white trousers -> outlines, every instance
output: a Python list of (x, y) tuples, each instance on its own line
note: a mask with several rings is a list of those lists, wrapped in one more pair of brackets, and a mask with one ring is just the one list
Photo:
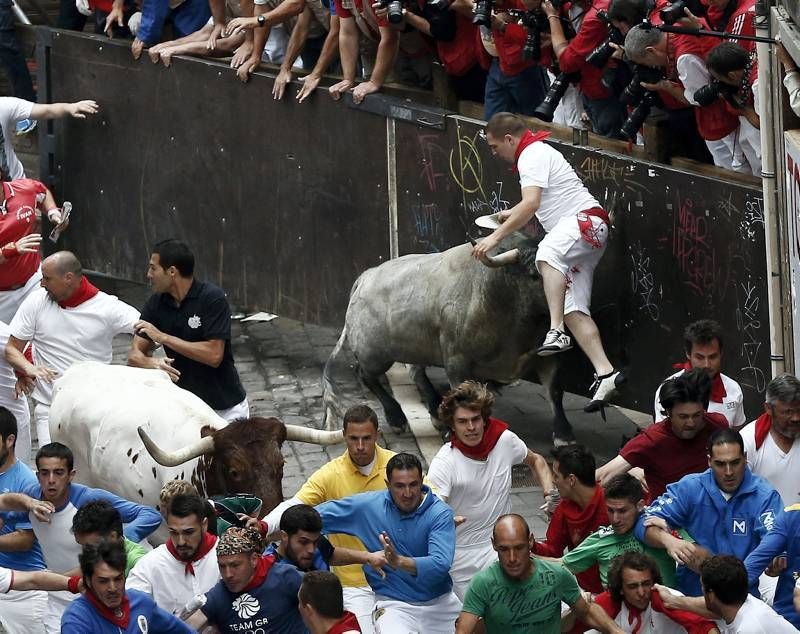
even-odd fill
[(407, 603), (380, 596), (376, 596), (375, 610), (373, 614), (373, 621), (376, 634), (453, 634), (455, 630), (455, 623), (461, 611), (462, 603), (452, 591), (433, 600), (426, 602)]
[(245, 418), (249, 418), (250, 414), (249, 404), (246, 396), (245, 399), (232, 407), (224, 410), (214, 410), (218, 415), (229, 422), (233, 422), (239, 419)]
[(453, 591), (462, 603), (470, 582), (475, 575), (497, 561), (497, 554), (490, 543), (465, 546), (457, 545), (450, 575), (453, 582)]
[(47, 591), (16, 591), (12, 590), (6, 594), (0, 594), (0, 623), (8, 634), (47, 634), (44, 623), (44, 618), (47, 611)]
[(0, 320), (8, 324), (10, 323), (22, 302), (32, 291), (38, 288), (42, 277), (40, 267), (27, 281), (24, 286), (18, 289), (9, 291), (0, 291)]
[(49, 415), (50, 405), (38, 401), (34, 401), (34, 422), (35, 420), (39, 448), (51, 442), (49, 423)]
[(375, 630), (373, 626), (372, 616), (375, 606), (375, 597), (374, 593), (369, 586), (351, 587), (345, 586), (343, 589), (343, 595), (344, 609), (353, 613), (358, 620), (362, 634), (373, 634)]
[(61, 619), (69, 604), (81, 595), (71, 593), (67, 591), (59, 591), (57, 592), (51, 592), (47, 593), (47, 610), (44, 623), (46, 632), (49, 634), (61, 631)]
[(14, 388), (0, 387), (0, 405), (8, 409), (15, 417), (17, 424), (17, 437), (15, 449), (15, 457), (29, 466), (31, 465), (31, 430), (30, 409), (28, 400), (24, 395), (19, 398), (15, 398)]

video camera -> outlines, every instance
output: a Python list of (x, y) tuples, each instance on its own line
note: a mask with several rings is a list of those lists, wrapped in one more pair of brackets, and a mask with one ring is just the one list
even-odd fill
[(660, 18), (665, 25), (672, 25), (677, 21), (686, 16), (684, 9), (688, 8), (693, 15), (698, 16), (706, 16), (706, 7), (702, 4), (701, 0), (676, 0), (667, 7), (660, 10), (659, 14)]
[(595, 48), (586, 58), (587, 62), (598, 68), (604, 68), (613, 55), (615, 50), (612, 44), (623, 46), (625, 37), (620, 30), (613, 25), (606, 10), (598, 10), (597, 17), (606, 24), (608, 31), (608, 36), (606, 40)]
[(664, 69), (640, 65), (634, 66), (633, 78), (620, 96), (620, 101), (633, 108), (620, 130), (621, 134), (631, 140), (635, 140), (638, 132), (649, 115), (653, 107), (662, 105), (661, 99), (656, 92), (648, 90), (642, 86), (641, 82), (654, 84), (664, 78)]

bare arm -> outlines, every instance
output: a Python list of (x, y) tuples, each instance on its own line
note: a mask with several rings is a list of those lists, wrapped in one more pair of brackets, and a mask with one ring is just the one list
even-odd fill
[(581, 596), (572, 608), (577, 617), (589, 625), (605, 633), (622, 634), (623, 631), (600, 606), (594, 603), (589, 603)]
[(68, 587), (69, 577), (58, 574), (44, 571), (14, 571), (11, 589), (18, 591), (36, 590), (55, 591), (68, 591)]
[(430, 23), (425, 18), (403, 8), (403, 14), (405, 22), (412, 27), (430, 37), (431, 36)]
[(399, 35), (396, 30), (390, 27), (380, 27), (380, 40), (376, 57), (375, 66), (369, 80), (373, 84), (380, 88), (391, 71), (395, 61), (399, 48)]
[(303, 79), (303, 86), (298, 92), (297, 99), (300, 104), (317, 88), (322, 75), (332, 63), (338, 52), (339, 46), (339, 40), (340, 18), (337, 16), (331, 16), (330, 23), (330, 29), (327, 35), (318, 59), (313, 70)]
[(127, 364), (134, 367), (153, 369), (159, 369), (165, 371), (173, 381), (177, 381), (180, 376), (180, 372), (171, 365), (174, 360), (169, 358), (156, 358), (152, 356), (155, 348), (153, 343), (142, 337), (134, 335), (131, 347), (129, 351)]
[(479, 617), (468, 612), (462, 611), (459, 616), (456, 625), (455, 634), (473, 634), (479, 622)]
[(5, 350), (5, 356), (6, 360), (12, 368), (25, 376), (51, 382), (55, 379), (58, 374), (56, 370), (43, 365), (34, 365), (27, 360), (23, 353), (24, 348), (27, 342), (16, 338), (13, 335), (9, 337)]
[(596, 470), (596, 479), (603, 485), (616, 475), (628, 472), (633, 466), (619, 454), (616, 457)]
[(310, 7), (306, 7), (298, 19), (293, 29), (287, 45), (286, 51), (277, 76), (273, 85), (272, 94), (274, 99), (278, 100), (282, 99), (284, 94), (286, 85), (292, 81), (292, 67), (305, 46), (308, 36), (311, 23), (314, 17)]
[(380, 574), (383, 575), (382, 569), (387, 563), (384, 551), (370, 552), (341, 547), (337, 546), (329, 563), (334, 566), (342, 566), (354, 564), (369, 565)]
[(69, 116), (82, 119), (89, 115), (96, 114), (99, 110), (98, 104), (92, 100), (84, 100), (71, 103), (34, 104), (32, 108), (30, 117), (37, 120), (63, 118)]
[(671, 609), (689, 611), (712, 621), (720, 617), (709, 611), (706, 606), (704, 597), (689, 597), (677, 595), (671, 592), (667, 587), (657, 584), (656, 589), (659, 593), (665, 606)]
[(543, 489), (545, 496), (553, 489), (552, 472), (549, 466), (543, 456), (528, 449), (527, 455), (524, 461), (529, 467), (533, 473), (535, 473), (538, 480)]
[(140, 339), (139, 333), (144, 333), (157, 345), (162, 345), (188, 358), (212, 367), (218, 367), (222, 361), (224, 353), (225, 341), (220, 339), (195, 342), (189, 342), (175, 336), (164, 333), (147, 321), (141, 320), (134, 325), (134, 331), (137, 335), (133, 340)]
[(28, 551), (33, 547), (34, 541), (34, 535), (32, 530), (28, 529), (20, 529), (6, 534), (0, 535), (0, 552), (23, 552)]
[(201, 610), (198, 610), (193, 614), (185, 621), (188, 626), (194, 630), (200, 632), (204, 627), (208, 625), (208, 621), (207, 619)]
[(541, 201), (542, 188), (537, 186), (522, 187), (522, 198), (520, 202), (509, 210), (503, 213), (507, 218), (493, 233), (479, 241), (473, 249), (473, 255), (477, 260), (485, 256), (507, 236), (523, 227), (531, 220), (538, 209)]

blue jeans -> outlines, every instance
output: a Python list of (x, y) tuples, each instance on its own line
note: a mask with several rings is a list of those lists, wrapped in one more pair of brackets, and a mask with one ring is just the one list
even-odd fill
[(21, 52), (15, 29), (15, 22), (11, 3), (4, 0), (0, 2), (0, 62), (8, 75), (12, 86), (13, 95), (19, 98), (36, 103), (37, 99), (25, 58)]
[(589, 117), (594, 132), (608, 138), (627, 140), (620, 130), (627, 118), (627, 108), (615, 97), (611, 97), (604, 99), (591, 99), (583, 95), (583, 101), (584, 109)]
[(510, 112), (529, 116), (533, 116), (535, 110), (544, 98), (548, 87), (547, 75), (542, 67), (532, 66), (513, 76), (506, 76), (501, 72), (498, 59), (494, 58), (490, 67), (486, 83), (484, 103), (486, 121), (497, 112)]

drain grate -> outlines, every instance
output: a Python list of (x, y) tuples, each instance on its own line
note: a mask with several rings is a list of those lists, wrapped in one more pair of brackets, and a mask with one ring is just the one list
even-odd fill
[(519, 464), (512, 467), (512, 477), (511, 488), (516, 489), (536, 487), (539, 485), (528, 466)]

